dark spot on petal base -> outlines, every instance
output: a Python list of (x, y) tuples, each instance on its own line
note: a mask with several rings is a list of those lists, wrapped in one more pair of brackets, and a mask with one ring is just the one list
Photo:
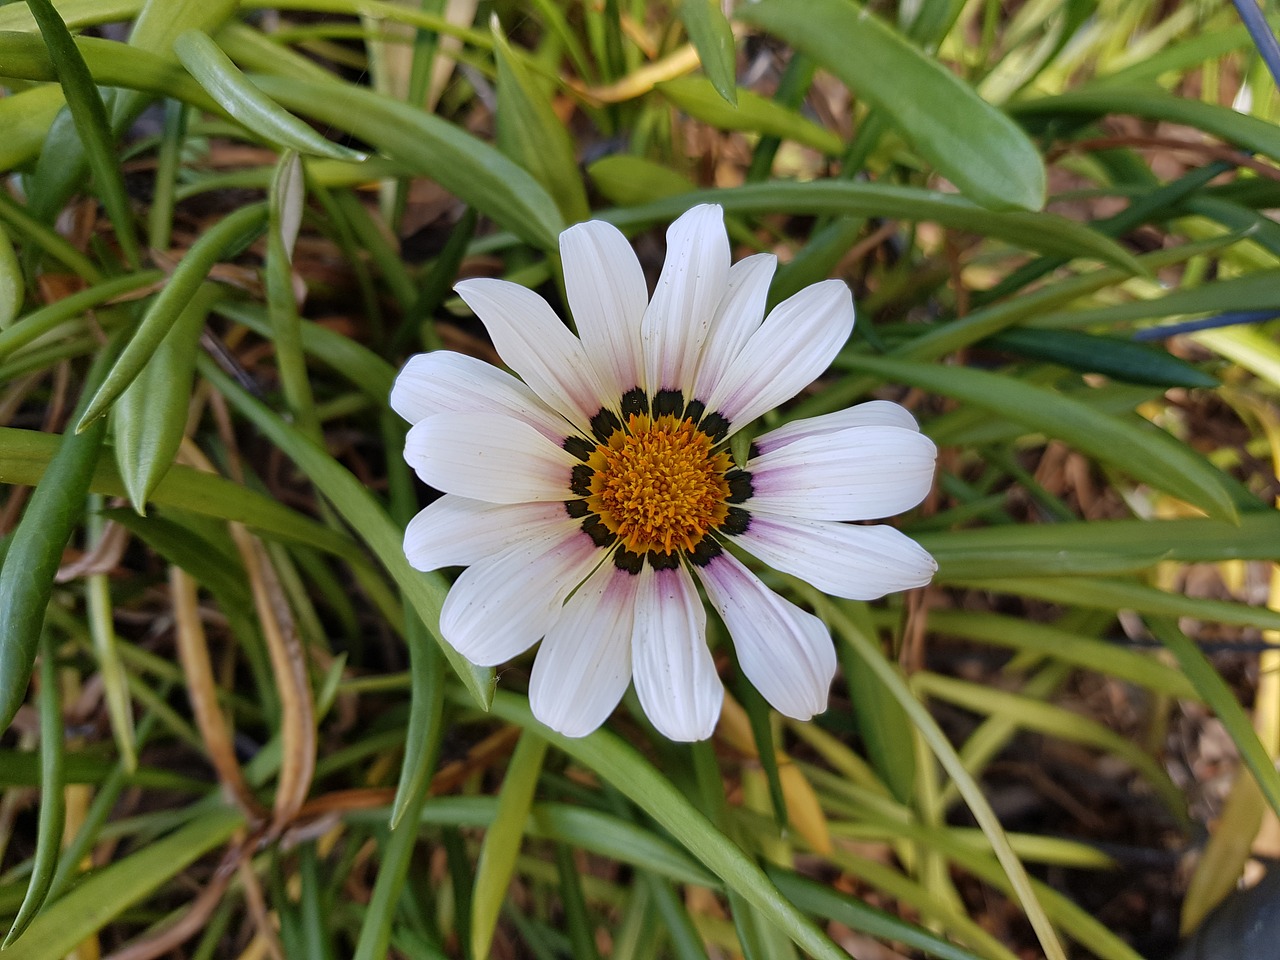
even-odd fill
[(745, 532), (750, 527), (751, 517), (749, 512), (739, 507), (730, 507), (726, 517), (720, 528), (720, 532), (731, 535), (739, 535)]
[(754, 490), (751, 474), (744, 470), (735, 468), (728, 471), (724, 476), (729, 488), (728, 502), (736, 504), (744, 502), (752, 497)]
[(613, 412), (607, 409), (601, 409), (596, 415), (592, 417), (590, 423), (592, 431), (598, 442), (603, 443), (617, 430), (621, 428), (621, 422)]
[(562, 445), (564, 449), (574, 456), (583, 461), (587, 461), (591, 454), (595, 449), (595, 444), (585, 438), (575, 435), (571, 435), (565, 439)]
[(621, 405), (621, 412), (624, 417), (648, 415), (650, 410), (648, 397), (640, 387), (635, 387), (623, 394)]
[(679, 390), (660, 390), (654, 399), (652, 412), (655, 418), (666, 415), (670, 415), (680, 419), (684, 411), (683, 393)]
[(613, 560), (615, 567), (633, 575), (638, 575), (643, 567), (644, 558), (640, 555), (620, 547), (613, 553)]
[(679, 564), (679, 556), (676, 552), (668, 553), (662, 553), (651, 551), (647, 553), (646, 559), (652, 569), (657, 570), (664, 570), (675, 569)]
[(703, 418), (698, 427), (711, 438), (714, 443), (719, 443), (727, 435), (731, 422), (719, 413), (712, 413)]
[(704, 536), (695, 547), (687, 556), (691, 563), (700, 567), (706, 566), (723, 553), (723, 547), (714, 539), (710, 536)]
[(589, 495), (591, 482), (595, 472), (585, 464), (580, 464), (573, 467), (570, 488), (574, 493), (584, 497)]
[(582, 522), (582, 530), (589, 535), (596, 546), (604, 548), (612, 546), (617, 540), (616, 534), (612, 533), (598, 516), (591, 514)]

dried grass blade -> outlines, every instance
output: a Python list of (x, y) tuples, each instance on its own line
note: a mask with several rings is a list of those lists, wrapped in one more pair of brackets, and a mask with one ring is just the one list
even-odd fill
[(197, 608), (197, 592), (195, 580), (178, 566), (170, 566), (169, 581), (179, 659), (185, 676), (189, 700), (206, 750), (220, 782), (251, 821), (265, 819), (265, 813), (250, 790), (234, 752), (230, 729), (217, 701), (217, 690), (205, 633)]

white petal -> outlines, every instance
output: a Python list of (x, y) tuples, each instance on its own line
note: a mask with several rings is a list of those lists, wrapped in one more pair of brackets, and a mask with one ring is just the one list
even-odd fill
[(717, 205), (700, 205), (689, 210), (671, 225), (667, 232), (668, 248), (662, 271), (642, 324), (642, 336), (646, 365), (647, 385), (651, 394), (663, 389), (683, 390), (686, 400), (691, 399), (692, 379), (701, 350), (725, 290), (730, 264), (730, 250), (721, 207)]
[(644, 273), (626, 237), (613, 225), (600, 221), (589, 221), (569, 228), (560, 234), (560, 247), (568, 302), (583, 346), (598, 373), (602, 386), (618, 397), (645, 382), (640, 343), (641, 325), (648, 302), (648, 292)]
[(723, 688), (707, 646), (705, 612), (691, 577), (683, 568), (655, 571), (646, 564), (639, 574), (633, 645), (633, 668), (636, 691), (645, 712), (660, 733), (672, 740), (689, 742), (709, 738), (716, 724), (723, 700)]
[(468, 567), (458, 578), (445, 599), (440, 618), (441, 635), (467, 659), (485, 667), (504, 663), (533, 645), (557, 622), (567, 595), (586, 578), (605, 553), (584, 533), (576, 529), (569, 533), (519, 541), (506, 552)]
[(754, 438), (754, 445), (763, 454), (801, 438), (820, 435), (860, 426), (894, 426), (918, 432), (919, 427), (913, 415), (904, 407), (894, 402), (882, 400), (873, 400), (820, 416), (795, 420)]
[(711, 601), (729, 630), (744, 674), (771, 705), (787, 716), (805, 721), (826, 709), (829, 691), (838, 664), (830, 633), (822, 621), (769, 589), (731, 554), (723, 553), (705, 567), (695, 568)]
[(484, 324), (500, 356), (544, 402), (589, 434), (589, 421), (604, 404), (606, 393), (595, 376), (582, 346), (541, 296), (517, 284), (492, 278), (464, 280), (454, 288)]
[(851, 333), (854, 322), (854, 308), (848, 288), (842, 281), (829, 280), (811, 285), (775, 307), (737, 356), (705, 402), (709, 411), (718, 412), (728, 419), (735, 430), (792, 397), (825, 371)]
[(890, 526), (857, 526), (833, 522), (781, 517), (754, 512), (747, 530), (735, 538), (744, 548), (777, 569), (801, 578), (828, 594), (855, 600), (872, 600), (889, 593), (923, 586), (931, 580), (937, 568), (933, 558), (910, 538)]
[(508, 503), (569, 499), (572, 468), (581, 461), (547, 439), (528, 424), (502, 415), (487, 413), (440, 413), (413, 426), (406, 437), (405, 458), (424, 482), (442, 491), (494, 503)]
[(489, 412), (502, 414), (526, 421), (559, 445), (572, 429), (567, 421), (544, 404), (530, 388), (509, 374), (479, 359), (450, 351), (436, 351), (411, 357), (397, 376), (389, 399), (392, 409), (411, 424), (441, 412)]
[(618, 704), (631, 679), (631, 644), (639, 578), (605, 561), (565, 604), (564, 611), (545, 637), (535, 659), (530, 680), (529, 697), (533, 714), (543, 723), (568, 737), (582, 737), (598, 728)]
[(723, 377), (731, 362), (759, 327), (764, 317), (769, 287), (776, 268), (777, 258), (771, 254), (756, 254), (735, 263), (729, 271), (726, 291), (720, 302), (699, 363), (691, 399), (707, 397)]
[(493, 504), (450, 494), (446, 494), (418, 513), (408, 524), (404, 538), (404, 552), (414, 569), (426, 572), (446, 566), (466, 566), (501, 553), (509, 548), (515, 536), (537, 538), (556, 532), (566, 534), (581, 523), (568, 517), (562, 502)]
[(912, 508), (923, 500), (932, 486), (937, 450), (932, 441), (920, 433), (893, 426), (864, 426), (799, 438), (747, 462), (753, 486), (752, 498), (744, 505), (749, 510), (828, 520), (868, 520), (891, 516)]

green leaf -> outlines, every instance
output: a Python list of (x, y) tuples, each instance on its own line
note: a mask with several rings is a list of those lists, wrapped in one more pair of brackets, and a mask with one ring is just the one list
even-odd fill
[(138, 851), (88, 876), (61, 898), (40, 913), (21, 940), (4, 950), (5, 960), (47, 960), (69, 954), (85, 939), (99, 932), (130, 907), (146, 898), (202, 856), (229, 840), (236, 831), (244, 826), (243, 814), (230, 809), (220, 808), (199, 816), (169, 835), (142, 846)]
[(128, 41), (131, 47), (157, 55), (170, 62), (178, 60), (174, 49), (177, 38), (189, 29), (212, 33), (234, 16), (239, 5), (238, 0), (147, 0), (141, 6)]
[(587, 219), (590, 211), (582, 179), (577, 167), (574, 144), (566, 127), (556, 114), (543, 88), (515, 56), (495, 21), (492, 31), (497, 72), (497, 143), (502, 152), (518, 163), (541, 184), (555, 201), (565, 222), (574, 223)]
[[(60, 86), (46, 85), (10, 94), (0, 100), (0, 129), (4, 130), (4, 137), (0, 139), (0, 169), (10, 170), (22, 166), (38, 155), (50, 127), (59, 110), (66, 104)], [(37, 37), (0, 33), (0, 61), (5, 64), (4, 73), (27, 78), (10, 63), (11, 38), (32, 51), (42, 51), (47, 64), (47, 50)], [(52, 80), (51, 74), (37, 79)]]
[(800, 908), (837, 922), (868, 935), (905, 944), (945, 960), (976, 960), (977, 955), (948, 942), (920, 927), (902, 920), (890, 913), (839, 893), (828, 886), (776, 867), (767, 867), (768, 876), (778, 887), (780, 892)]
[[(156, 505), (180, 508), (200, 515), (241, 522), (267, 537), (312, 546), (338, 556), (349, 556), (354, 542), (349, 537), (330, 529), (262, 494), (221, 477), (179, 465), (171, 467), (151, 498)], [(63, 437), (32, 430), (0, 428), (0, 483), (38, 485), (54, 463)], [(93, 492), (122, 498), (127, 493), (118, 472), (108, 458), (98, 457), (88, 488)]]
[(5, 330), (14, 320), (21, 308), (25, 295), (22, 274), (12, 243), (4, 226), (0, 222), (0, 331)]
[(1039, 940), (1041, 946), (1049, 960), (1065, 960), (1065, 954), (1025, 868), (1014, 852), (990, 804), (937, 723), (924, 706), (912, 693), (898, 668), (887, 660), (875, 640), (862, 634), (839, 607), (817, 591), (806, 586), (803, 590), (815, 607), (815, 611), (832, 625), (834, 631), (852, 646), (857, 654), (898, 702), (929, 748), (955, 784), (985, 836), (1009, 889), (1015, 894)]
[(174, 462), (185, 431), (194, 378), (195, 359), (206, 318), (212, 303), (223, 294), (215, 284), (205, 284), (182, 310), (140, 374), (125, 390), (113, 408), (114, 455), (131, 503), (140, 514), (145, 513), (145, 504)]
[(252, 598), (240, 558), (229, 544), (215, 543), (178, 517), (167, 517), (155, 512), (145, 517), (124, 508), (103, 510), (104, 517), (122, 525), (171, 563), (181, 567), (210, 592), (224, 609), (230, 611), (249, 610), (252, 605)]
[(46, 632), (41, 657), (39, 704), (41, 765), (40, 798), (35, 855), (27, 891), (16, 917), (0, 948), (7, 949), (21, 937), (44, 903), (52, 883), (60, 852), (66, 817), (64, 760), (65, 736), (54, 645), (50, 635)]
[(718, 129), (753, 132), (803, 144), (832, 157), (844, 152), (846, 145), (839, 136), (779, 103), (744, 89), (739, 91), (736, 107), (728, 106), (705, 78), (688, 76), (656, 84), (655, 89), (685, 113)]
[(1227, 107), (1192, 98), (1180, 97), (1150, 87), (1134, 88), (1101, 86), (1020, 102), (1009, 107), (1013, 116), (1043, 121), (1058, 117), (1090, 118), (1111, 114), (1128, 114), (1146, 119), (1189, 126), (1271, 159), (1280, 159), (1280, 132), (1274, 124)]
[(204, 31), (188, 30), (176, 38), (173, 48), (181, 63), (220, 106), (247, 129), (279, 149), (335, 159), (357, 161), (364, 159), (364, 154), (331, 142), (268, 98), (238, 69), (216, 43)]
[(819, 960), (848, 960), (847, 955), (786, 899), (777, 890), (752, 859), (707, 820), (680, 789), (639, 754), (628, 742), (604, 729), (579, 739), (566, 738), (542, 726), (532, 715), (526, 698), (501, 691), (494, 694), (492, 713), (502, 719), (536, 731), (563, 752), (598, 773), (650, 815), (703, 864), (806, 951)]
[(1142, 775), (1163, 801), (1171, 814), (1185, 822), (1185, 803), (1182, 793), (1145, 747), (1113, 731), (1096, 721), (1062, 707), (1019, 694), (932, 673), (920, 672), (912, 675), (911, 682), (914, 689), (980, 714), (1008, 719), (1020, 727), (1089, 746), (1121, 759)]
[[(1105, 85), (1122, 85), (1132, 88), (1154, 82), (1163, 74), (1174, 72), (1182, 73), (1188, 69), (1211, 61), (1215, 61), (1236, 50), (1251, 49), (1252, 41), (1246, 25), (1239, 23), (1223, 22), (1219, 20), (1212, 30), (1196, 30), (1182, 34), (1186, 39), (1171, 43), (1139, 59), (1120, 57), (1107, 64), (1099, 63), (1100, 74), (1086, 82), (1085, 89)], [(1128, 63), (1114, 72), (1109, 72), (1111, 64)]]
[[(102, 279), (102, 274), (96, 265), (57, 232), (34, 217), (29, 210), (10, 198), (6, 192), (0, 192), (0, 220), (6, 223), (22, 241), (25, 246), (35, 246), (51, 257), (65, 265), (88, 282), (96, 283)], [(0, 106), (19, 98), (15, 97), (0, 98)], [(0, 138), (1, 144), (6, 138)]]
[[(73, 30), (105, 23), (126, 21), (135, 17), (142, 6), (142, 0), (59, 0), (57, 5), (59, 13), (68, 27)], [(25, 4), (13, 3), (0, 7), (0, 30), (32, 31), (37, 29), (35, 17)]]
[(957, 637), (1009, 648), (1024, 653), (1032, 653), (1118, 678), (1175, 698), (1198, 699), (1199, 695), (1185, 675), (1148, 654), (1058, 627), (1018, 618), (974, 611), (936, 610), (930, 612), (930, 629), (932, 634)]
[(674, 197), (693, 192), (696, 188), (692, 181), (666, 166), (646, 158), (629, 155), (618, 155), (601, 159), (589, 166), (588, 173), (598, 190), (614, 204), (631, 207), (661, 198)]
[[(890, 792), (900, 803), (907, 804), (914, 795), (917, 775), (914, 734), (907, 715), (892, 694), (849, 644), (836, 644), (836, 651), (849, 692), (858, 729), (864, 744), (867, 757)], [(874, 626), (868, 620), (868, 609), (865, 603), (847, 602), (843, 607), (850, 628), (858, 629), (864, 637), (877, 637)]]
[[(700, 190), (598, 215), (622, 228), (646, 226), (669, 222), (697, 203), (720, 203), (728, 214), (749, 215), (783, 214), (841, 215), (935, 222), (943, 226), (996, 238), (1024, 248), (1058, 256), (1095, 258), (1136, 274), (1144, 273), (1141, 263), (1116, 242), (1082, 225), (1051, 214), (1020, 212), (993, 212), (953, 194), (886, 184), (825, 180), (806, 182), (770, 182), (713, 190)], [(594, 178), (601, 163), (596, 163), (590, 171)]]
[(680, 0), (676, 13), (685, 26), (691, 43), (698, 53), (704, 72), (717, 93), (730, 105), (738, 104), (735, 43), (732, 29), (715, 0)]
[[(97, 85), (116, 87), (173, 97), (218, 114), (220, 108), (181, 67), (155, 54), (114, 41), (88, 37), (76, 37), (74, 44)], [(0, 32), (0, 59), (7, 75), (33, 81), (55, 81), (57, 73), (49, 52), (39, 39), (25, 34)], [(0, 160), (12, 157), (11, 165), (20, 164), (38, 152), (54, 116), (64, 101), (58, 88), (36, 88), (60, 94), (55, 103), (49, 94), (26, 105), (28, 116), (45, 117), (42, 128), (38, 120), (28, 120), (32, 127), (31, 142), (24, 138), (0, 150)], [(18, 96), (29, 96), (37, 91), (32, 90)], [(20, 149), (24, 152), (19, 156), (12, 152)]]
[(528, 835), (555, 839), (662, 875), (676, 881), (715, 888), (718, 881), (685, 853), (659, 835), (638, 825), (611, 815), (576, 805), (548, 803), (535, 805), (531, 813)]
[(1280, 269), (1255, 270), (1243, 276), (1219, 279), (1210, 284), (1173, 289), (1158, 296), (1099, 307), (1071, 310), (1047, 311), (1029, 320), (1028, 326), (1047, 329), (1115, 326), (1139, 320), (1178, 317), (1196, 314), (1270, 309), (1276, 306), (1275, 291), (1280, 284)]
[[(143, 90), (159, 96), (179, 98), (213, 111), (219, 108), (168, 55), (175, 34), (192, 27), (210, 30), (236, 6), (234, 0), (151, 0), (133, 33), (130, 46), (93, 38), (76, 38), (75, 43), (98, 85)], [(60, 86), (42, 86), (0, 100), (0, 128), (6, 132), (0, 147), (0, 168), (8, 169), (26, 163), (38, 154), (64, 100)], [(0, 11), (0, 22), (7, 28), (0, 35), (0, 61), (8, 74), (33, 80), (56, 80), (48, 52), (39, 38), (6, 31), (18, 17), (4, 17), (4, 14), (26, 15), (26, 6), (10, 5)], [(57, 6), (71, 29), (99, 23), (128, 20), (144, 5), (139, 2), (64, 0)], [(77, 185), (82, 173), (81, 157), (60, 157), (64, 178), (58, 183), (41, 184), (52, 201)], [(113, 130), (119, 131), (143, 104), (139, 97), (118, 98), (112, 121)]]
[(1130, 340), (1069, 330), (1010, 329), (986, 339), (984, 345), (1022, 356), (1051, 362), (1081, 372), (1099, 373), (1120, 381), (1167, 387), (1211, 388), (1219, 385), (1218, 381), (1191, 364), (1160, 349)]
[(548, 745), (547, 741), (531, 730), (524, 730), (507, 767), (499, 797), (496, 815), (484, 838), (477, 863), (472, 906), (470, 957), (488, 957), (499, 913), (506, 900), (532, 801)]
[(429, 633), (412, 607), (405, 603), (406, 640), (409, 650), (412, 697), (409, 716), (405, 731), (405, 750), (390, 819), (391, 829), (396, 830), (404, 816), (408, 815), (427, 793), (435, 766), (435, 760), (442, 728), (444, 667), (439, 650), (430, 641)]
[(764, 0), (739, 7), (737, 16), (778, 36), (826, 67), (866, 101), (884, 112), (916, 151), (976, 203), (995, 210), (1015, 208), (1038, 210), (1045, 201), (1045, 173), (1039, 151), (1010, 118), (980, 98), (976, 92), (939, 62), (927, 56), (871, 12), (842, 0), (807, 0), (803, 5), (782, 0)]
[(1274, 339), (1266, 333), (1255, 328), (1239, 326), (1227, 328), (1204, 330), (1193, 334), (1193, 339), (1198, 343), (1276, 386), (1280, 386), (1280, 352)]
[(305, 433), (317, 439), (321, 434), (301, 341), (300, 319), (292, 263), (293, 251), (304, 212), (306, 191), (301, 160), (296, 152), (289, 149), (280, 155), (268, 192), (268, 224), (264, 273), (268, 316), (271, 322), (271, 336), (275, 345), (276, 362), (287, 406), (294, 420)]
[(240, 209), (224, 218), (197, 239), (174, 270), (166, 286), (154, 300), (139, 324), (136, 332), (77, 422), (76, 431), (83, 430), (96, 419), (102, 416), (142, 370), (157, 348), (195, 296), (215, 264), (233, 251), (238, 252), (260, 233), (266, 219), (266, 211), (260, 203)]
[[(368, 348), (337, 332), (312, 321), (300, 320), (301, 341), (304, 351), (325, 363), (380, 405), (387, 402), (396, 374), (396, 369)], [(243, 301), (224, 300), (215, 307), (215, 312), (245, 326), (264, 337), (270, 337), (272, 332), (271, 323), (260, 305)], [(4, 337), (0, 333), (0, 344)]]
[(86, 64), (65, 24), (50, 0), (27, 0), (48, 48), (50, 59), (63, 90), (92, 174), (94, 184), (115, 230), (116, 238), (129, 265), (136, 270), (140, 265), (139, 243), (105, 105)]
[[(207, 795), (209, 783), (168, 770), (143, 766), (123, 776), (127, 785), (156, 790), (173, 790), (199, 796)], [(82, 784), (101, 785), (117, 771), (124, 772), (118, 762), (85, 754), (73, 754), (64, 757), (64, 782), (68, 784)], [(40, 758), (30, 751), (0, 749), (0, 787), (22, 786), (34, 787), (39, 785)]]
[[(7, 729), (25, 697), (56, 574), (65, 547), (77, 523), (82, 519), (97, 457), (105, 435), (105, 423), (99, 423), (81, 434), (50, 438), (58, 447), (11, 536), (0, 572), (0, 731)], [(83, 409), (85, 397), (102, 379), (106, 367), (115, 351), (115, 341), (108, 342), (89, 371), (79, 408)]]
[[(553, 840), (579, 847), (596, 854), (641, 868), (678, 882), (718, 889), (719, 881), (682, 850), (654, 832), (622, 818), (585, 807), (560, 803), (541, 803), (533, 806), (524, 832), (531, 837)], [(453, 826), (488, 827), (497, 814), (497, 798), (489, 796), (433, 798), (421, 813), (421, 824)]]
[(1007, 577), (992, 580), (956, 578), (949, 581), (952, 585), (1001, 593), (1033, 597), (1058, 603), (1110, 611), (1126, 609), (1162, 617), (1187, 617), (1280, 631), (1280, 612), (1233, 602), (1204, 599), (1168, 593), (1135, 581), (1110, 579), (1037, 577), (1015, 578)]
[(1217, 470), (1195, 452), (1150, 423), (1108, 416), (1080, 401), (1006, 376), (973, 369), (916, 363), (846, 353), (841, 360), (850, 367), (961, 400), (1061, 440), (1143, 482), (1196, 505), (1217, 519), (1236, 520), (1237, 510), (1230, 492)]
[(564, 223), (554, 201), (531, 175), (494, 148), (439, 117), (361, 88), (338, 82), (317, 83), (290, 78), (261, 76), (253, 79), (262, 91), (288, 108), (355, 135), (413, 171), (432, 180), (539, 249), (554, 253)]
[(1020, 554), (1025, 558), (1037, 554), (1057, 553), (1072, 567), (1084, 567), (1070, 560), (1072, 554), (1113, 557), (1138, 563), (1152, 557), (1186, 563), (1274, 559), (1280, 538), (1280, 512), (1268, 508), (1242, 514), (1239, 524), (1199, 517), (1162, 520), (1103, 520), (1084, 522), (990, 527), (911, 534), (952, 574), (962, 576), (971, 563), (990, 563), (1007, 554)]
[(594, 924), (590, 917), (583, 892), (583, 883), (572, 850), (564, 844), (557, 844), (555, 855), (564, 920), (562, 925), (569, 934), (573, 957), (577, 960), (601, 960), (594, 939)]
[[(411, 667), (415, 672), (413, 710), (405, 746), (404, 766), (390, 820), (391, 832), (384, 845), (374, 888), (362, 922), (353, 960), (379, 960), (388, 956), (389, 941), (416, 847), (420, 840), (418, 827), (421, 811), (428, 798), (431, 771), (436, 768), (443, 733), (444, 677), (443, 661), (438, 651), (426, 640), (425, 629), (411, 609), (407, 614), (406, 633), (410, 645)], [(407, 817), (407, 824), (397, 827), (402, 817)]]
[(1194, 641), (1178, 628), (1176, 620), (1154, 617), (1147, 620), (1151, 631), (1175, 657), (1179, 665), (1205, 702), (1211, 707), (1231, 737), (1239, 752), (1273, 811), (1280, 815), (1280, 775), (1273, 759), (1259, 740), (1248, 715), (1240, 704), (1235, 693), (1209, 661)]

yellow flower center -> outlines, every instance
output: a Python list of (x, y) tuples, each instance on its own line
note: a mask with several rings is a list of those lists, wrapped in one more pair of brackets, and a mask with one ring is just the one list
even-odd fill
[(626, 549), (641, 555), (650, 552), (670, 554), (677, 550), (691, 551), (709, 531), (720, 528), (728, 513), (729, 483), (725, 475), (732, 463), (727, 453), (714, 451), (713, 440), (690, 420), (667, 415), (655, 419), (642, 415), (631, 415), (624, 429), (615, 430), (606, 442), (598, 444), (587, 460), (593, 472), (587, 504)]

